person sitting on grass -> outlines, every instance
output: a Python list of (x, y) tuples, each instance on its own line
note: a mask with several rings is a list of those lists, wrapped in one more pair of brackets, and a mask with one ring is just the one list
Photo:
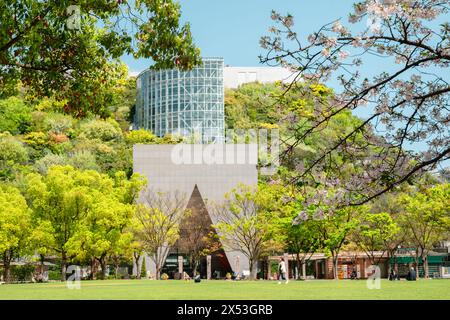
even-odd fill
[(411, 267), (407, 275), (406, 280), (411, 281), (416, 281), (416, 272), (414, 268), (412, 267)]
[(183, 279), (187, 281), (190, 280), (191, 280), (191, 278), (184, 270), (183, 273)]

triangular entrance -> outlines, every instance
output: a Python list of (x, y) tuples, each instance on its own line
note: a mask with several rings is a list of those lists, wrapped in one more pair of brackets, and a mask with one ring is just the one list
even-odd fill
[(227, 272), (232, 272), (232, 269), (218, 238), (215, 230), (212, 226), (212, 221), (204, 201), (197, 185), (195, 185), (186, 208), (190, 210), (190, 215), (184, 218), (180, 225), (180, 237), (171, 251), (172, 261), (174, 256), (183, 255), (186, 259), (184, 270), (192, 275), (195, 267), (202, 277), (206, 277), (206, 254), (211, 254), (211, 265), (212, 277), (217, 276), (224, 277)]

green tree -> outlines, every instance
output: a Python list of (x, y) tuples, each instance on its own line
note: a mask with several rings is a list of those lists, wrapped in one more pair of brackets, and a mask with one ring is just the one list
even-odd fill
[[(53, 233), (53, 240), (46, 245), (42, 245), (60, 256), (61, 264), (62, 279), (65, 280), (67, 263), (72, 259), (83, 254), (87, 257), (91, 254), (97, 257), (108, 251), (112, 242), (116, 243), (120, 233), (119, 231), (130, 211), (128, 207), (137, 195), (144, 181), (137, 176), (133, 176), (130, 180), (125, 179), (127, 175), (118, 173), (114, 178), (91, 170), (81, 171), (69, 166), (52, 166), (45, 176), (33, 173), (28, 176), (27, 196), (31, 203), (35, 218), (50, 225)], [(87, 235), (93, 235), (88, 242), (84, 243), (82, 238)], [(94, 243), (99, 246), (94, 253)]]
[[(373, 265), (378, 265), (380, 261), (384, 256), (386, 252), (390, 249), (388, 245), (393, 241), (401, 230), (397, 224), (389, 214), (385, 212), (379, 213), (370, 213), (370, 212), (362, 215), (360, 219), (359, 224), (352, 234), (356, 245), (366, 253)], [(381, 255), (377, 257), (375, 253), (377, 251), (381, 251)]]
[(144, 255), (142, 261), (141, 265), (140, 278), (145, 278), (143, 279), (147, 278), (146, 264), (146, 260)]
[(28, 162), (29, 158), (28, 152), (22, 143), (13, 137), (9, 134), (0, 135), (0, 180), (13, 180), (18, 172), (20, 172)]
[(142, 265), (139, 262), (140, 259), (145, 250), (145, 248), (142, 235), (143, 235), (143, 231), (144, 227), (141, 222), (137, 219), (137, 215), (135, 214), (127, 230), (133, 235), (132, 241), (130, 245), (130, 248), (132, 255), (133, 260), (136, 266), (136, 275), (137, 279), (141, 279), (141, 269)]
[(341, 250), (349, 241), (349, 237), (353, 230), (357, 227), (359, 217), (370, 209), (366, 206), (353, 207), (351, 206), (340, 206), (341, 199), (346, 197), (346, 192), (342, 189), (330, 186), (323, 186), (311, 189), (302, 205), (302, 209), (293, 222), (295, 224), (300, 224), (304, 221), (308, 221), (313, 220), (317, 229), (320, 245), (324, 252), (332, 257), (333, 265), (333, 273), (334, 279), (338, 279), (338, 257)]
[(275, 198), (270, 186), (262, 185), (258, 188), (241, 184), (226, 195), (223, 203), (217, 205), (213, 208), (216, 222), (215, 227), (224, 246), (230, 249), (238, 251), (245, 255), (249, 259), (250, 275), (250, 279), (256, 279), (256, 268), (257, 262), (262, 255), (264, 250), (264, 245), (271, 228), (270, 217), (272, 211)]
[(17, 188), (0, 183), (0, 254), (3, 265), (3, 278), (6, 283), (10, 282), (11, 278), (11, 262), (14, 258), (18, 258), (31, 253), (31, 243), (30, 239), (32, 231), (31, 211), (28, 206), (25, 199)]
[(123, 138), (122, 132), (117, 122), (112, 119), (104, 120), (98, 120), (94, 119), (86, 122), (81, 125), (79, 130), (80, 132), (78, 136), (89, 140), (97, 140), (103, 142), (114, 142), (122, 140)]
[(116, 81), (124, 77), (123, 66), (112, 61), (125, 54), (131, 54), (135, 57), (150, 58), (155, 62), (153, 68), (167, 68), (178, 67), (187, 70), (200, 62), (199, 51), (193, 44), (189, 24), (180, 25), (180, 5), (170, 0), (119, 1), (78, 1), (75, 6), (72, 1), (44, 2), (15, 0), (5, 5), (0, 6), (0, 18), (2, 22), (0, 29), (0, 71), (2, 75), (0, 82), (0, 95), (7, 95), (14, 92), (15, 84), (20, 81), (38, 96), (49, 96), (54, 94), (68, 99), (65, 109), (81, 117), (89, 112), (105, 114), (105, 106), (113, 104), (110, 89)]
[(446, 233), (450, 228), (450, 218), (449, 214), (450, 210), (450, 184), (442, 184), (430, 188), (424, 187), (416, 187), (412, 193), (400, 196), (399, 202), (402, 206), (401, 225), (408, 234), (410, 242), (416, 247), (416, 263), (419, 257), (422, 257), (425, 278), (429, 277), (428, 258), (428, 254), (433, 245), (438, 242), (445, 239)]
[(137, 205), (135, 216), (136, 223), (139, 227), (135, 229), (137, 237), (142, 244), (143, 248), (149, 255), (156, 265), (156, 279), (160, 280), (160, 273), (170, 249), (175, 243), (179, 237), (179, 228), (182, 218), (189, 215), (189, 211), (185, 209), (187, 202), (186, 195), (179, 192), (160, 192), (149, 189), (143, 195), (143, 199), (144, 203)]
[(0, 132), (7, 131), (14, 135), (26, 132), (29, 128), (31, 120), (31, 110), (30, 106), (26, 104), (23, 100), (17, 97), (11, 97), (7, 99), (0, 100)]
[(144, 129), (140, 129), (138, 130), (134, 130), (128, 133), (125, 137), (127, 143), (131, 145), (138, 144), (148, 144), (153, 142), (156, 140), (156, 136), (151, 132)]
[(66, 243), (67, 254), (81, 260), (86, 259), (96, 260), (100, 265), (102, 270), (101, 275), (101, 280), (107, 276), (106, 272), (108, 259), (112, 254), (118, 254), (119, 249), (130, 245), (131, 238), (129, 234), (123, 231), (128, 224), (133, 214), (133, 206), (128, 204), (121, 203), (113, 194), (104, 193), (108, 190), (99, 190), (93, 193), (95, 198), (94, 202), (90, 205), (90, 209), (73, 235)]

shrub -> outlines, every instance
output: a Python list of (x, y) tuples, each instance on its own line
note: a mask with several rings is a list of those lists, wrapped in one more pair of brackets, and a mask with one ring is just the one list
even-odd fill
[(99, 167), (96, 161), (96, 157), (95, 156), (92, 152), (85, 150), (79, 150), (81, 151), (77, 151), (68, 159), (68, 164), (78, 169), (83, 170), (95, 170), (99, 171)]
[(44, 121), (44, 122), (46, 126), (49, 131), (55, 133), (56, 135), (65, 134), (72, 128), (73, 124), (73, 120), (72, 116), (55, 113), (56, 114), (48, 114), (48, 115)]
[(12, 275), (16, 282), (17, 281), (21, 281), (19, 282), (26, 281), (31, 281), (32, 276), (35, 269), (36, 268), (32, 265), (28, 264), (27, 265), (17, 266), (13, 266), (11, 270)]
[(146, 269), (146, 260), (144, 256), (143, 258), (141, 268), (141, 278), (147, 278)]
[(140, 130), (136, 130), (129, 132), (126, 136), (126, 142), (131, 145), (138, 144), (147, 144), (155, 141), (156, 140), (156, 136), (152, 133), (151, 132), (144, 129), (138, 129)]
[(164, 273), (161, 275), (161, 279), (164, 280), (168, 280), (169, 278), (170, 277), (166, 274), (168, 273)]
[(122, 140), (122, 132), (118, 124), (113, 120), (103, 121), (105, 120), (92, 120), (81, 125), (80, 130), (80, 135), (78, 136), (91, 140), (99, 140), (105, 142), (119, 141)]
[(8, 179), (13, 177), (15, 172), (21, 165), (25, 165), (29, 157), (28, 152), (21, 142), (11, 137), (5, 137), (0, 137), (0, 178), (4, 178)]
[(61, 272), (57, 270), (49, 270), (48, 273), (48, 279), (51, 280), (61, 280)]
[(31, 108), (22, 100), (16, 97), (11, 97), (7, 99), (0, 100), (0, 131), (8, 131), (15, 135), (21, 133), (27, 132), (29, 130), (31, 122)]
[(63, 165), (67, 164), (67, 159), (65, 156), (61, 155), (56, 155), (52, 153), (48, 154), (42, 158), (36, 161), (35, 166), (39, 173), (45, 175), (50, 167), (54, 165)]

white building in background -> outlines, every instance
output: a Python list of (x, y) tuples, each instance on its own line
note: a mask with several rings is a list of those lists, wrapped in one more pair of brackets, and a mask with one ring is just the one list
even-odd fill
[(241, 85), (247, 83), (255, 82), (264, 83), (272, 83), (277, 81), (281, 81), (287, 83), (291, 81), (295, 78), (296, 73), (293, 72), (286, 68), (278, 67), (224, 67), (223, 74), (224, 80), (223, 78), (224, 88), (237, 88)]

